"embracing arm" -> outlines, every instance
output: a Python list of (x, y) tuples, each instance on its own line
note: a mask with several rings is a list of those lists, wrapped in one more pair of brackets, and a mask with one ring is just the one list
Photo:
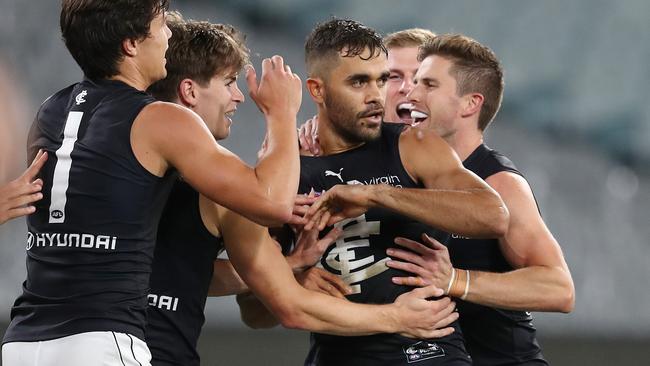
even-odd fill
[(486, 179), (502, 196), (511, 213), (510, 223), (507, 234), (499, 240), (502, 252), (510, 264), (516, 269), (507, 273), (471, 272), (471, 287), (466, 300), (492, 306), (520, 310), (570, 312), (573, 308), (575, 300), (574, 286), (569, 269), (564, 259), (560, 246), (546, 226), (539, 213), (531, 190), (524, 178), (512, 173), (503, 172)]
[(326, 192), (312, 206), (307, 215), (308, 227), (317, 223), (320, 228), (346, 218), (359, 216), (372, 207), (380, 207), (388, 209), (439, 229), (469, 237), (498, 237), (505, 233), (508, 223), (508, 211), (498, 194), (477, 176), (465, 169), (452, 149), (431, 130), (421, 130), (417, 128), (408, 128), (401, 134), (399, 147), (402, 162), (406, 170), (416, 182), (422, 183), (425, 188), (399, 188), (387, 185), (338, 185)]
[(451, 147), (432, 130), (423, 130), (416, 128), (408, 128), (401, 134), (399, 145), (401, 159), (406, 170), (416, 181), (422, 183), (426, 189), (398, 189), (391, 187), (378, 187), (377, 194), (373, 195), (381, 200), (381, 206), (397, 209), (402, 213), (442, 230), (470, 237), (495, 237), (505, 233), (508, 223), (508, 210), (496, 192), (477, 176), (463, 167), (461, 162)]
[[(416, 242), (402, 238), (396, 239), (396, 243), (410, 250), (389, 249), (389, 256), (405, 261), (389, 261), (388, 266), (415, 274), (415, 277), (393, 278), (394, 283), (417, 286), (433, 284), (446, 289), (451, 287), (451, 296), (462, 297), (467, 288), (465, 300), (483, 305), (522, 311), (543, 311), (570, 312), (574, 306), (574, 288), (570, 273), (559, 246), (539, 215), (531, 190), (526, 181), (521, 177), (512, 173), (502, 172), (488, 178), (488, 182), (499, 192), (508, 206), (511, 216), (508, 232), (499, 240), (502, 252), (507, 260), (515, 269), (509, 272), (500, 273), (455, 269), (453, 274), (448, 252), (445, 246), (429, 238), (423, 238), (428, 247)], [(460, 278), (454, 286), (450, 282), (456, 278)], [(467, 275), (469, 271), (469, 283), (467, 286)]]
[(295, 136), (296, 115), (301, 99), (300, 78), (283, 69), (280, 57), (274, 57), (275, 65), (268, 59), (264, 60), (262, 79), (258, 87), (254, 72), (249, 70), (247, 78), (252, 97), (265, 115), (268, 128), (268, 145), (266, 153), (261, 158), (256, 167), (252, 168), (226, 149), (218, 145), (200, 117), (188, 109), (174, 104), (159, 102), (153, 103), (144, 108), (135, 121), (131, 133), (131, 144), (138, 161), (153, 174), (161, 177), (171, 167), (176, 168), (186, 181), (198, 191), (212, 200), (257, 222), (265, 225), (280, 224), (290, 219), (299, 176), (299, 165), (298, 146)]
[(447, 300), (427, 301), (426, 298), (440, 294), (440, 290), (430, 287), (419, 289), (401, 296), (393, 304), (383, 305), (373, 305), (357, 304), (338, 298), (305, 289), (296, 282), (292, 271), (280, 251), (269, 236), (266, 228), (257, 225), (234, 213), (230, 212), (224, 216), (221, 224), (227, 250), (231, 261), (243, 279), (263, 303), (279, 320), (283, 326), (339, 335), (364, 335), (376, 333), (399, 333), (429, 338), (442, 336), (451, 332), (450, 328), (438, 329), (447, 325), (456, 316), (451, 312), (453, 305)]

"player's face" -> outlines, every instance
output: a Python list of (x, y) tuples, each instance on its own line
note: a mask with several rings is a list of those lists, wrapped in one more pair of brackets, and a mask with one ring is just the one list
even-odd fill
[(144, 77), (148, 78), (150, 83), (157, 81), (166, 77), (167, 73), (165, 67), (166, 60), (165, 53), (168, 47), (168, 41), (172, 34), (166, 23), (165, 14), (161, 12), (151, 22), (148, 36), (139, 42), (138, 49), (138, 57), (143, 61), (138, 64)]
[(417, 59), (418, 51), (418, 47), (397, 47), (389, 49), (388, 57), (388, 66), (390, 73), (386, 88), (385, 117), (385, 121), (388, 122), (412, 124), (413, 120), (410, 115), (411, 113), (411, 105), (406, 96), (412, 90), (414, 78), (420, 64)]
[(453, 65), (451, 61), (443, 57), (434, 55), (426, 58), (422, 63), (415, 77), (415, 86), (408, 96), (409, 101), (413, 104), (412, 116), (416, 123), (421, 123), (426, 127), (433, 128), (443, 139), (452, 135), (456, 132), (455, 122), (461, 114), (461, 97), (457, 95), (457, 81), (448, 73)]
[(330, 73), (325, 83), (324, 108), (335, 132), (348, 142), (357, 143), (370, 141), (377, 138), (380, 134), (380, 130), (384, 112), (383, 103), (385, 99), (385, 86), (389, 73), (387, 67), (385, 54), (381, 53), (377, 56), (364, 60), (370, 56), (370, 51), (366, 50), (361, 56), (349, 57), (339, 57), (339, 63)]
[(229, 72), (220, 74), (214, 76), (206, 86), (201, 86), (197, 84), (196, 96), (197, 100), (194, 110), (204, 121), (216, 139), (219, 140), (227, 138), (230, 133), (231, 119), (237, 108), (238, 104), (244, 101), (244, 96), (238, 87), (237, 82), (237, 72)]

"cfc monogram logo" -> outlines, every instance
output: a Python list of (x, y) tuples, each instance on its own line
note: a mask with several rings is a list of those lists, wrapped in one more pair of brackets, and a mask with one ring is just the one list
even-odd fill
[[(370, 235), (376, 235), (380, 234), (380, 221), (367, 222), (364, 214), (356, 218), (344, 220), (334, 225), (343, 229), (343, 233), (333, 246), (331, 246), (325, 254), (325, 264), (328, 270), (339, 275), (346, 284), (350, 285), (354, 293), (361, 293), (361, 286), (360, 282), (377, 275), (389, 269), (385, 264), (388, 259), (387, 257), (375, 262), (375, 256), (371, 255), (361, 258), (357, 258), (356, 248), (370, 247), (370, 243), (368, 239)], [(319, 263), (320, 268), (324, 266)]]

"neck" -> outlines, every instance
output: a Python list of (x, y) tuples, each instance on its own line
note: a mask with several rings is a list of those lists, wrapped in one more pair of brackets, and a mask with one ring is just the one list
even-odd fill
[(329, 155), (339, 153), (350, 150), (363, 145), (363, 142), (352, 142), (348, 141), (335, 131), (327, 115), (323, 110), (319, 108), (318, 119), (318, 134), (322, 155)]
[(138, 90), (144, 91), (152, 84), (144, 76), (143, 74), (139, 72), (136, 66), (130, 63), (123, 62), (118, 68), (118, 74), (108, 79), (121, 81), (134, 88)]
[(471, 153), (480, 145), (483, 143), (483, 133), (477, 129), (472, 129), (470, 130), (459, 130), (455, 133), (443, 139), (454, 149), (454, 150), (462, 161), (468, 158)]

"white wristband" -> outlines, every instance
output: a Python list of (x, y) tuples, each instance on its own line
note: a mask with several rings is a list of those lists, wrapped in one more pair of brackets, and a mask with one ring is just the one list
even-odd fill
[(451, 276), (447, 289), (445, 293), (445, 295), (449, 295), (450, 291), (456, 275), (456, 271), (454, 267), (452, 267), (452, 272)]
[(466, 282), (464, 292), (462, 296), (460, 298), (461, 300), (465, 300), (468, 294), (470, 282), (470, 271), (468, 270), (466, 270)]

